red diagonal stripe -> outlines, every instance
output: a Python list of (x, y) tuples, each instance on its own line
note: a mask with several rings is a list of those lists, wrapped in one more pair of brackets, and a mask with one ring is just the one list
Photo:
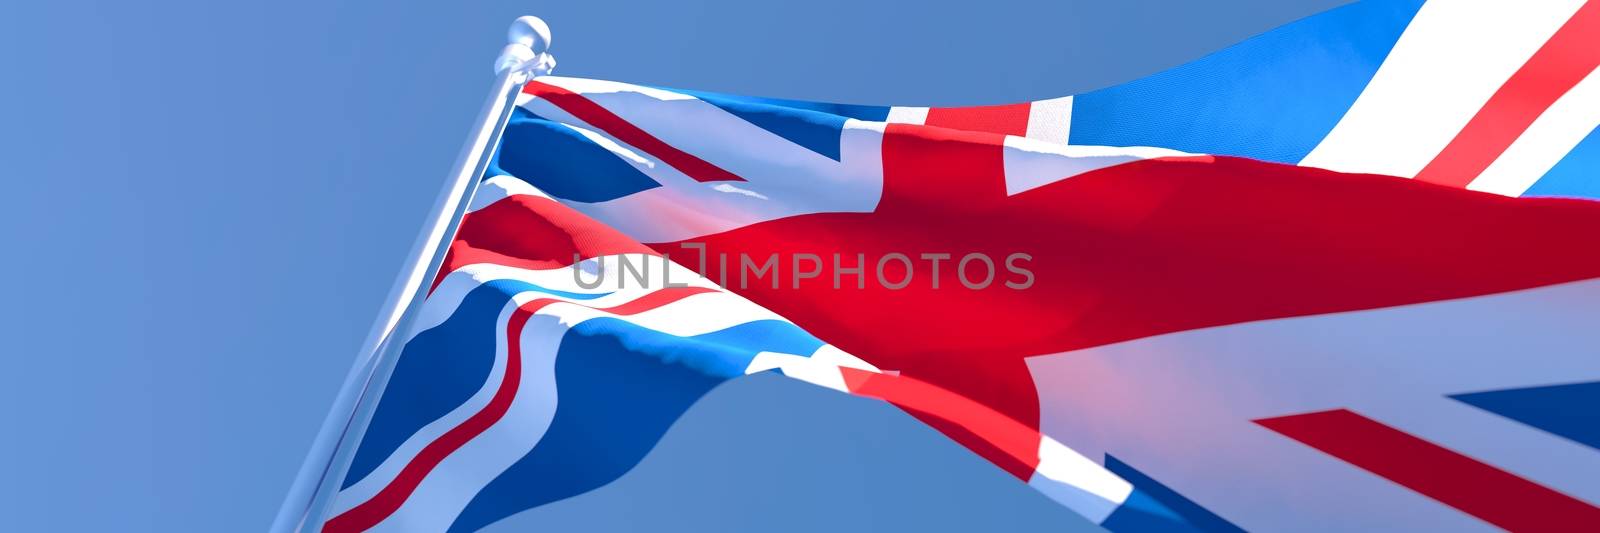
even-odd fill
[(1559, 531), (1600, 524), (1600, 508), (1345, 409), (1325, 411), (1258, 420), (1256, 423), (1490, 523), (1510, 531)]
[(435, 290), (448, 274), (466, 265), (486, 263), (532, 270), (547, 270), (569, 266), (580, 260), (611, 255), (634, 254), (659, 255), (654, 251), (611, 228), (549, 198), (519, 194), (500, 199), (483, 208), (465, 215), (429, 291)]
[(1414, 177), (1418, 180), (1462, 188), (1471, 182), (1509, 147), (1554, 102), (1600, 65), (1600, 2), (1589, 2), (1584, 5), (1517, 71), (1496, 92), (1447, 146)]
[(1031, 103), (1016, 104), (951, 108), (930, 108), (924, 125), (1017, 136), (1026, 136)]
[[(994, 409), (950, 391), (908, 376), (877, 373), (846, 367), (839, 368), (848, 389), (852, 394), (881, 399), (909, 412), (944, 422), (944, 431), (948, 432), (959, 428), (967, 437), (982, 440), (996, 453), (982, 454), (1001, 468), (1027, 482), (1039, 464), (1040, 433), (1027, 425), (1017, 421)], [(972, 441), (958, 438), (971, 447)]]
[(661, 307), (696, 294), (717, 292), (716, 289), (704, 287), (668, 287), (646, 294), (634, 300), (608, 308), (593, 308), (617, 315), (633, 315)]
[[(396, 476), (393, 480), (370, 499), (327, 521), (322, 530), (326, 533), (338, 533), (368, 530), (393, 514), (415, 490), (422, 480), (444, 459), (497, 422), (505, 415), (515, 398), (520, 382), (521, 360), (521, 330), (532, 315), (544, 307), (564, 301), (553, 299), (535, 299), (520, 306), (509, 319), (505, 332), (508, 344), (506, 369), (494, 396), (482, 409), (423, 448)], [(593, 308), (619, 315), (630, 315), (660, 307), (696, 294), (715, 291), (704, 287), (686, 287), (662, 289), (610, 308)]]
[(540, 97), (584, 122), (599, 129), (621, 141), (650, 155), (675, 168), (696, 181), (705, 182), (728, 181), (746, 181), (736, 175), (688, 153), (671, 146), (583, 96), (563, 88), (536, 81), (529, 81), (522, 92)]

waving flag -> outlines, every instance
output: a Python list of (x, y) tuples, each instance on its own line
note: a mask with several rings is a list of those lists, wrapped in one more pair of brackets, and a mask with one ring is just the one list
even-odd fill
[(456, 236), (442, 276), (434, 287), (343, 482), (323, 531), (398, 530), (473, 530), (520, 511), (583, 493), (611, 482), (636, 465), (687, 408), (717, 384), (747, 373), (773, 371), (824, 387), (880, 398), (953, 426), (970, 428), (980, 439), (1038, 467), (1029, 481), (1059, 502), (1109, 526), (1124, 529), (1186, 527), (1185, 519), (1125, 480), (1054, 441), (988, 407), (914, 378), (892, 375), (820, 341), (784, 319), (718, 287), (626, 237), (563, 206), (516, 178), (500, 175), (486, 182)]
[(1600, 521), (1600, 238), (1600, 190), (1599, 3), (1372, 2), (1354, 4), (1294, 23), (1173, 70), (1120, 86), (1058, 99), (978, 108), (875, 107), (750, 98), (569, 78), (540, 78), (526, 85), (492, 165), (345, 475), (325, 529), (466, 530), (604, 485), (626, 473), (697, 398), (726, 379), (763, 370), (896, 404), (1053, 499), (1111, 529), (1560, 530)]

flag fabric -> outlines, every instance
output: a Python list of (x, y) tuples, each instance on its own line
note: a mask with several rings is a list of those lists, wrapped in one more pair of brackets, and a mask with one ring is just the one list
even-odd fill
[(970, 428), (979, 439), (1012, 458), (1037, 465), (1027, 480), (1055, 500), (1108, 526), (1127, 530), (1187, 528), (1186, 519), (1129, 482), (1049, 438), (991, 408), (916, 378), (884, 373), (630, 239), (562, 205), (513, 176), (498, 175), (482, 184), (447, 256), (444, 272), (431, 290), (339, 490), (324, 531), (400, 530), (407, 531), (473, 530), (520, 511), (596, 489), (629, 471), (698, 398), (729, 378), (769, 370), (816, 385), (885, 400), (952, 426)]
[(518, 512), (597, 488), (625, 474), (693, 402), (720, 382), (763, 370), (896, 404), (1051, 498), (1112, 530), (1563, 530), (1600, 518), (1600, 217), (1600, 46), (1600, 4), (1377, 1), (1350, 4), (1285, 26), (1170, 71), (1086, 94), (1014, 105), (942, 108), (818, 104), (549, 77), (530, 81), (338, 490), (326, 529), (471, 530)]

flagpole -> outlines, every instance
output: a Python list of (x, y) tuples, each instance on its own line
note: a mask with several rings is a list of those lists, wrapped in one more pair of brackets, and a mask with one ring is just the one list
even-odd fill
[(548, 73), (556, 65), (548, 50), (551, 38), (548, 26), (538, 17), (526, 16), (515, 19), (508, 33), (508, 42), (495, 61), (496, 81), (443, 188), (406, 263), (340, 391), (271, 527), (272, 532), (318, 531), (334, 495), (404, 343), (403, 338), (444, 259), (445, 253), (486, 169), (523, 85), (531, 78)]

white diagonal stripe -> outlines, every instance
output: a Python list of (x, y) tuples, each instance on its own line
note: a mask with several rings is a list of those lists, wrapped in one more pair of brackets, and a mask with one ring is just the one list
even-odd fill
[(1583, 0), (1547, 0), (1535, 2), (1428, 2), (1419, 10), (1371, 81), (1334, 129), (1299, 164), (1339, 171), (1413, 177), (1445, 147), (1490, 98), (1583, 4)]
[(1055, 144), (1066, 145), (1069, 141), (1073, 96), (1031, 102), (1025, 137)]
[(1513, 144), (1472, 182), (1467, 185), (1469, 189), (1511, 196), (1520, 196), (1563, 158), (1600, 124), (1600, 69), (1592, 72), (1550, 106)]

